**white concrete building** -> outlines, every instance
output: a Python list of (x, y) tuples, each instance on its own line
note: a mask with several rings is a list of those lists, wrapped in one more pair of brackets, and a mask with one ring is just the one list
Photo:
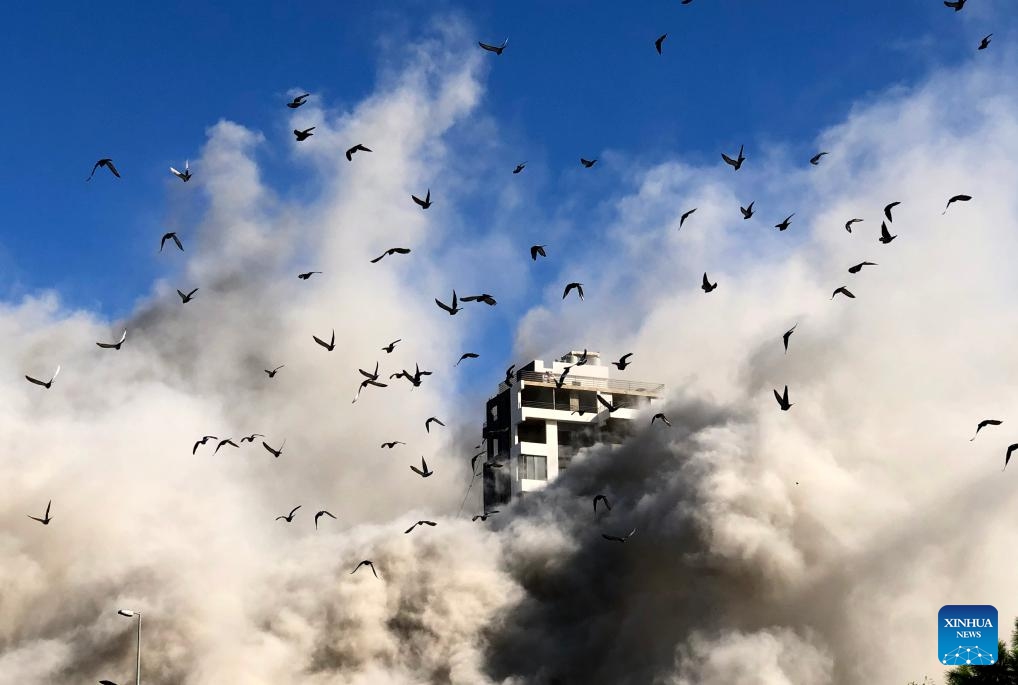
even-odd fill
[[(536, 359), (516, 371), (512, 385), (501, 383), (496, 394), (488, 400), (483, 434), (486, 440), (487, 460), (483, 470), (485, 511), (494, 508), (528, 492), (540, 490), (567, 468), (578, 449), (600, 442), (620, 442), (632, 428), (630, 422), (645, 405), (661, 397), (664, 384), (610, 378), (609, 365), (604, 365), (597, 352), (574, 350), (548, 365)], [(596, 398), (598, 394), (617, 409), (610, 413)], [(563, 372), (568, 367), (569, 371), (560, 387), (558, 383)]]

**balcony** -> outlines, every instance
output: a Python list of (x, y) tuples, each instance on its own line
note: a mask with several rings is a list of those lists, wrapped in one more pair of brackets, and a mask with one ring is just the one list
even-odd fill
[[(658, 398), (664, 390), (664, 384), (616, 379), (595, 378), (578, 375), (573, 375), (571, 371), (563, 383), (562, 388), (591, 390), (607, 394), (617, 393)], [(558, 374), (549, 376), (544, 373), (529, 371), (523, 371), (518, 374), (518, 381), (525, 385), (553, 388), (557, 387)], [(509, 387), (503, 382), (499, 384), (497, 393), (501, 393)], [(555, 409), (558, 407), (541, 407)]]

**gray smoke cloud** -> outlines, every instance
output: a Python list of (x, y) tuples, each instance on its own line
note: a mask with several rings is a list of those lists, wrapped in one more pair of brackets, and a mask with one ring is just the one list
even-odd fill
[[(129, 682), (134, 646), (132, 624), (114, 613), (121, 606), (145, 613), (145, 681), (158, 684), (619, 683), (726, 684), (902, 682), (935, 671), (935, 612), (946, 603), (995, 603), (1002, 618), (1018, 614), (1008, 583), (1010, 524), (1018, 510), (1000, 466), (1018, 393), (1007, 382), (1016, 369), (1012, 270), (1018, 130), (1015, 93), (999, 87), (1010, 62), (964, 67), (861, 105), (816, 142), (832, 155), (816, 170), (779, 148), (752, 155), (742, 172), (675, 162), (626, 169), (633, 191), (616, 197), (603, 239), (556, 252), (563, 273), (585, 281), (586, 302), (561, 301), (557, 282), (517, 328), (516, 361), (584, 345), (608, 354), (636, 352), (630, 376), (668, 383), (670, 429), (652, 425), (620, 447), (593, 447), (540, 496), (518, 503), (481, 525), (455, 515), (470, 475), (462, 447), (479, 410), (457, 400), (449, 374), (437, 373), (412, 392), (403, 380), (351, 401), (363, 367), (447, 369), (458, 356), (477, 312), (450, 318), (429, 302), (466, 282), (491, 290), (481, 253), (508, 267), (491, 278), (507, 289), (526, 259), (496, 228), (465, 247), (456, 189), (474, 182), (474, 162), (460, 162), (456, 141), (498, 133), (479, 113), (485, 67), (468, 28), (452, 20), (419, 41), (405, 63), (386, 65), (375, 93), (349, 110), (334, 111), (318, 98), (300, 110), (299, 121), (317, 121), (313, 145), (290, 144), (291, 162), (313, 180), (313, 198), (281, 196), (256, 159), (269, 136), (226, 120), (211, 126), (190, 187), (204, 202), (174, 207), (187, 251), (125, 323), (66, 309), (48, 292), (0, 306), (0, 334), (11, 346), (2, 361), (0, 429), (6, 438), (0, 564), (0, 683)], [(287, 448), (278, 461), (258, 446), (190, 451), (200, 435), (238, 436), (256, 431)], [(897, 199), (894, 245), (877, 244), (880, 209)], [(430, 186), (448, 199), (422, 214), (408, 199)], [(23, 382), (22, 375), (46, 376), (58, 362), (64, 369), (50, 392)], [(120, 352), (98, 351), (93, 341), (114, 337), (126, 325), (129, 339)], [(52, 498), (54, 523), (44, 529), (26, 518)], [(414, 248), (408, 259), (366, 260), (399, 243)], [(968, 443), (977, 420), (993, 416), (1006, 423)], [(788, 383), (794, 408), (779, 412), (770, 391)], [(424, 482), (407, 469), (424, 454), (437, 473)], [(742, 223), (736, 209), (755, 198), (761, 220)], [(606, 493), (614, 508), (595, 520), (590, 498)], [(328, 354), (311, 340), (336, 328), (337, 350)], [(976, 199), (941, 216), (945, 200), (966, 191)], [(341, 152), (359, 141), (376, 150), (347, 163)], [(448, 418), (449, 431), (424, 434), (425, 417)], [(704, 269), (721, 284), (709, 297), (697, 289)], [(316, 533), (310, 518), (320, 508), (337, 514)], [(831, 290), (848, 283), (858, 299), (829, 301)], [(437, 528), (402, 534), (417, 518), (434, 518)], [(880, 265), (853, 277), (844, 269), (865, 258)], [(790, 233), (763, 228), (797, 211)], [(194, 301), (182, 307), (175, 288), (201, 287)], [(382, 579), (352, 568), (372, 558)], [(272, 519), (302, 503), (293, 525)], [(787, 357), (779, 335), (797, 321)], [(638, 530), (625, 545), (600, 535)], [(679, 232), (678, 215), (695, 205), (699, 211)], [(390, 453), (377, 445), (396, 438), (410, 443)], [(854, 215), (867, 219), (848, 235), (841, 226)], [(293, 276), (310, 268), (326, 272), (304, 283)], [(287, 364), (272, 382), (260, 370)], [(403, 337), (392, 356), (378, 348)]]

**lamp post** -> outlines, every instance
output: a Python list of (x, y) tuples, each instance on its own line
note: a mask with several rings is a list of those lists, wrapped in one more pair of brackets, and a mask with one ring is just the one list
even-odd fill
[(117, 613), (122, 616), (131, 618), (132, 617), (137, 617), (137, 664), (136, 685), (140, 685), (141, 681), (141, 613), (136, 611), (120, 609)]

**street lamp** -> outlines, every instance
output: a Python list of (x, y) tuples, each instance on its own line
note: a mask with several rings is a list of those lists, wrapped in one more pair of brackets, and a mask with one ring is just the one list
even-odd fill
[(122, 616), (130, 618), (133, 617), (137, 617), (137, 666), (136, 685), (140, 685), (141, 681), (141, 613), (136, 611), (121, 609), (117, 613)]

